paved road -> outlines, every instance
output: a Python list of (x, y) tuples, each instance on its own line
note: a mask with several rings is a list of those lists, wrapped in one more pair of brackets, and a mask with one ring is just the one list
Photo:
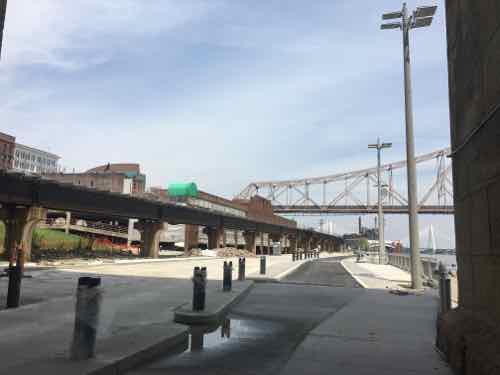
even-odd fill
[[(348, 304), (365, 293), (345, 271), (337, 260), (322, 260), (303, 267), (281, 284), (271, 283), (258, 283), (249, 295), (230, 311), (229, 320), (213, 332), (203, 336), (203, 347), (201, 351), (201, 335), (195, 331), (186, 350), (180, 355), (166, 356), (160, 360), (136, 370), (132, 374), (215, 374), (219, 375), (230, 374), (279, 374), (294, 352), (310, 331)], [(342, 285), (347, 287), (334, 287), (314, 284)]]
[(340, 263), (343, 258), (338, 258), (334, 259), (330, 258), (326, 258), (312, 262), (306, 263), (299, 268), (298, 270), (284, 278), (283, 282), (296, 283), (301, 283), (313, 285), (321, 285), (339, 287), (347, 287), (351, 288), (360, 287), (358, 283), (348, 274)]

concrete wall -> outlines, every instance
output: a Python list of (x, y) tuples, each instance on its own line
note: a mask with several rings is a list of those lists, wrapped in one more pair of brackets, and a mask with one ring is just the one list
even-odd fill
[(453, 160), (456, 235), (460, 300), (460, 308), (444, 318), (439, 326), (438, 339), (442, 348), (457, 371), (464, 374), (491, 374), (500, 368), (499, 360), (500, 337), (498, 330), (500, 323), (500, 289), (498, 285), (500, 278), (500, 113), (498, 109), (500, 105), (500, 0), (447, 0), (446, 4), (448, 45), (450, 105), (452, 147), (455, 152)]

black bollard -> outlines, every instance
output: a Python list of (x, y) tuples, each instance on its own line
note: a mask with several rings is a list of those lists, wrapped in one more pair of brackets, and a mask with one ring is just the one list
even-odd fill
[(8, 285), (7, 303), (6, 308), (15, 308), (19, 307), (20, 301), (21, 282), (22, 276), (22, 270), (20, 264), (15, 266), (11, 266), (8, 270), (8, 276), (9, 278)]
[(232, 287), (232, 262), (226, 263), (228, 262), (224, 262), (223, 275), (223, 292), (227, 292), (231, 291)]
[(21, 282), (23, 276), (24, 262), (24, 256), (22, 248), (18, 248), (15, 246), (16, 250), (15, 254), (16, 266), (13, 265), (13, 258), (11, 258), (9, 262), (8, 275), (9, 279), (8, 282), (7, 303), (6, 308), (17, 308), (20, 304)]
[(293, 261), (297, 260), (295, 258), (295, 253), (292, 253), (292, 261)]
[(239, 258), (238, 276), (238, 280), (240, 281), (244, 281), (246, 276), (245, 277), (246, 259), (244, 258)]
[(261, 256), (260, 261), (260, 274), (264, 275), (266, 272), (266, 258), (265, 256)]
[(199, 267), (195, 267), (193, 274), (193, 298), (192, 307), (193, 311), (203, 311), (205, 307), (205, 300), (206, 292), (205, 294), (206, 286), (206, 269), (204, 266), (201, 270)]
[(88, 359), (94, 357), (98, 323), (98, 318), (102, 296), (100, 287), (101, 279), (92, 277), (80, 277), (78, 281), (75, 315), (75, 319), (73, 339), (70, 353), (71, 359), (78, 360)]

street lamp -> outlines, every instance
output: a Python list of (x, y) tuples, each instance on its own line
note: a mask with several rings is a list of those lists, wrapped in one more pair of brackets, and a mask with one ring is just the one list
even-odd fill
[(422, 289), (421, 265), (419, 247), (419, 237), (418, 226), (416, 168), (413, 123), (410, 59), (409, 36), (409, 31), (412, 29), (426, 27), (431, 25), (437, 6), (429, 6), (419, 7), (409, 16), (406, 3), (403, 3), (402, 11), (387, 13), (382, 16), (382, 20), (391, 20), (398, 19), (398, 22), (391, 22), (380, 25), (382, 30), (393, 29), (401, 29), (403, 36), (404, 83), (405, 85), (405, 102), (406, 136), (407, 166), (408, 182), (409, 222), (411, 257), (411, 264), (412, 288), (417, 289)]
[(378, 223), (379, 245), (379, 264), (386, 264), (385, 248), (384, 229), (384, 224), (382, 202), (382, 196), (381, 173), (381, 149), (388, 148), (392, 147), (392, 143), (381, 143), (379, 137), (376, 144), (369, 144), (367, 148), (377, 149), (377, 178), (378, 200)]

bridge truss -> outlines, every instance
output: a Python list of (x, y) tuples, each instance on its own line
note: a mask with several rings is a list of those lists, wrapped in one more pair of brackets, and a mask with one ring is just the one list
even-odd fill
[[(248, 185), (236, 198), (248, 199), (256, 195), (263, 196), (271, 201), (276, 212), (286, 214), (369, 214), (377, 212), (377, 201), (372, 201), (371, 196), (376, 197), (377, 177), (377, 167), (320, 177), (291, 180), (255, 182)], [(419, 214), (454, 214), (451, 172), (451, 162), (446, 158), (451, 149), (447, 148), (416, 157), (419, 180)], [(406, 192), (406, 160), (383, 165), (381, 178), (382, 184), (382, 201), (386, 214), (408, 214), (408, 202)]]

